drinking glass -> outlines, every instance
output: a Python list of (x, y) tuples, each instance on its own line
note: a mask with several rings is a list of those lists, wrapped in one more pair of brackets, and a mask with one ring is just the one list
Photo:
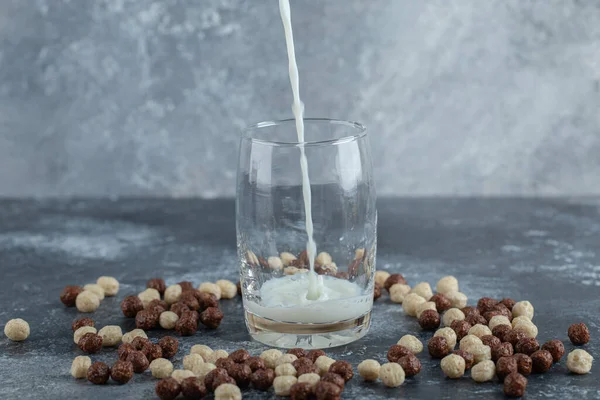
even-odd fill
[[(368, 332), (373, 300), (376, 248), (376, 229), (377, 223), (376, 198), (369, 143), (365, 128), (358, 123), (327, 119), (304, 119), (305, 142), (297, 143), (295, 120), (260, 122), (246, 129), (241, 136), (237, 182), (236, 210), (237, 244), (246, 325), (252, 338), (269, 345), (286, 348), (325, 348), (342, 345), (359, 339)], [(310, 182), (314, 236), (317, 248), (314, 272), (311, 272), (307, 252), (307, 237), (300, 157), (302, 146), (306, 154)], [(308, 297), (308, 287), (313, 281), (318, 288), (319, 298)]]

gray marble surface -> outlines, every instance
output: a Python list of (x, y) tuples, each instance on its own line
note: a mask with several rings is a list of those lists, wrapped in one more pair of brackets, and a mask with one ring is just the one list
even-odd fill
[[(368, 126), (375, 157), (375, 174), (381, 195), (600, 194), (600, 6), (599, 0), (343, 0), (293, 0), (292, 7), (302, 90), (307, 116), (357, 120)], [(0, 5), (0, 196), (96, 195), (231, 196), (234, 190), (238, 135), (242, 127), (258, 121), (291, 117), (291, 101), (282, 28), (275, 0), (213, 0), (191, 1), (165, 0), (1, 0)]]
[[(171, 284), (185, 279), (197, 282), (222, 278), (236, 279), (235, 232), (233, 202), (226, 200), (146, 200), (0, 201), (0, 271), (3, 281), (0, 293), (0, 327), (10, 318), (22, 317), (31, 323), (32, 336), (22, 344), (0, 339), (0, 399), (49, 398), (123, 399), (152, 398), (154, 382), (148, 373), (136, 375), (131, 384), (96, 386), (72, 378), (69, 373), (72, 358), (81, 353), (72, 340), (71, 321), (81, 316), (73, 309), (64, 308), (58, 298), (63, 285), (92, 283), (99, 275), (113, 275), (122, 282), (118, 297), (105, 299), (93, 316), (99, 326), (116, 323), (129, 331), (134, 323), (122, 317), (118, 305), (123, 296), (139, 292), (149, 277), (162, 276)], [(598, 359), (600, 330), (600, 255), (598, 248), (600, 229), (600, 201), (592, 199), (567, 200), (471, 199), (386, 199), (379, 201), (379, 246), (377, 269), (403, 273), (412, 285), (424, 280), (433, 284), (444, 274), (456, 275), (471, 304), (483, 296), (529, 299), (535, 306), (534, 321), (540, 329), (539, 340), (562, 339), (568, 352), (573, 349), (565, 334), (570, 323), (584, 321), (591, 329), (592, 341), (584, 348)], [(503, 397), (500, 383), (475, 384), (467, 375), (459, 380), (445, 380), (437, 362), (422, 353), (423, 372), (397, 389), (386, 389), (380, 384), (365, 384), (357, 377), (348, 384), (343, 398), (428, 398), (451, 399)], [(329, 351), (333, 357), (350, 361), (355, 365), (365, 357), (384, 361), (387, 348), (409, 332), (427, 341), (432, 333), (421, 332), (415, 320), (404, 315), (401, 308), (384, 296), (375, 304), (371, 332), (361, 341)], [(600, 397), (599, 369), (596, 364), (589, 375), (578, 376), (567, 373), (564, 359), (547, 374), (531, 376), (526, 398), (594, 399)], [(193, 344), (201, 343), (231, 351), (243, 347), (256, 354), (265, 348), (250, 339), (244, 328), (240, 298), (221, 302), (226, 317), (218, 331), (201, 330), (194, 336), (181, 339), (181, 350), (175, 358), (176, 367)], [(116, 357), (115, 350), (105, 350), (91, 359), (112, 362)], [(265, 398), (264, 394), (248, 390), (244, 398)], [(152, 339), (165, 335), (163, 331), (151, 331)]]

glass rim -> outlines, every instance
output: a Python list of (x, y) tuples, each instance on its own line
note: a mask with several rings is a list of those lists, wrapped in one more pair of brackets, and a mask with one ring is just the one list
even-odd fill
[(303, 118), (304, 123), (327, 123), (344, 126), (355, 129), (356, 133), (332, 139), (299, 142), (297, 141), (273, 141), (257, 138), (251, 135), (251, 132), (264, 128), (292, 123), (296, 123), (294, 118), (262, 121), (251, 125), (245, 128), (242, 132), (242, 139), (248, 140), (254, 143), (273, 146), (290, 146), (288, 147), (308, 146), (334, 145), (351, 142), (366, 136), (367, 132), (366, 127), (360, 123), (352, 121), (324, 118)]

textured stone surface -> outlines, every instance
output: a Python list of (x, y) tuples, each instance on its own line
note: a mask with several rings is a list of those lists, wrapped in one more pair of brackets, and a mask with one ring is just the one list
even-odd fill
[[(308, 116), (359, 120), (370, 129), (379, 194), (511, 194), (600, 193), (600, 16), (600, 3), (596, 0), (485, 0), (347, 0), (343, 1), (293, 1), (292, 7), (303, 96)], [(195, 195), (208, 197), (233, 195), (238, 134), (241, 128), (258, 120), (289, 118), (291, 101), (282, 28), (275, 1), (225, 0), (180, 1), (176, 0), (4, 0), (0, 2), (0, 196), (42, 195)]]
[[(153, 398), (154, 381), (148, 373), (135, 375), (132, 384), (99, 386), (73, 379), (69, 372), (72, 359), (81, 353), (72, 342), (71, 322), (78, 317), (76, 310), (64, 308), (58, 298), (64, 284), (86, 284), (101, 275), (115, 275), (122, 285), (117, 297), (107, 297), (93, 317), (99, 327), (116, 323), (126, 330), (134, 328), (134, 322), (121, 317), (118, 304), (124, 296), (141, 291), (147, 278), (163, 275), (169, 284), (184, 280), (196, 282), (223, 278), (236, 279), (235, 228), (232, 201), (179, 200), (103, 201), (0, 201), (0, 271), (3, 281), (0, 293), (0, 326), (10, 318), (22, 317), (31, 324), (31, 337), (19, 344), (0, 338), (0, 399), (46, 398), (127, 399)], [(540, 327), (539, 343), (551, 339), (562, 339), (568, 352), (573, 349), (566, 336), (569, 324), (581, 321), (588, 323), (593, 340), (584, 348), (598, 359), (600, 330), (600, 255), (597, 250), (600, 231), (599, 201), (402, 199), (380, 201), (378, 268), (403, 273), (411, 284), (426, 280), (433, 285), (444, 274), (456, 275), (472, 306), (480, 296), (523, 298), (535, 304), (535, 323)], [(423, 372), (397, 389), (386, 389), (380, 384), (364, 384), (357, 376), (347, 384), (344, 397), (370, 399), (387, 397), (426, 398), (503, 398), (499, 383), (476, 384), (467, 376), (458, 381), (445, 379), (437, 363), (422, 352)], [(409, 332), (425, 341), (433, 334), (421, 332), (415, 319), (403, 315), (402, 308), (384, 295), (375, 305), (371, 331), (362, 341), (329, 351), (333, 357), (350, 361), (355, 367), (364, 357), (384, 361), (388, 347)], [(265, 347), (249, 339), (244, 327), (240, 298), (222, 302), (226, 317), (217, 331), (200, 330), (196, 335), (182, 339), (181, 350), (174, 359), (175, 367), (180, 369), (183, 357), (193, 344), (201, 343), (231, 351), (242, 347), (257, 355)], [(563, 358), (548, 374), (529, 377), (527, 399), (540, 399), (549, 397), (590, 399), (600, 397), (599, 368), (594, 366), (590, 375), (581, 376), (569, 375)], [(115, 349), (105, 349), (91, 358), (111, 363), (117, 358)], [(246, 391), (243, 398), (265, 399), (264, 393)], [(164, 336), (164, 331), (151, 331), (150, 338)]]

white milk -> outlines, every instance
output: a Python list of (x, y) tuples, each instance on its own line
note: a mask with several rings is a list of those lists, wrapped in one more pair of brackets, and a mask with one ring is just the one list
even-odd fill
[(353, 319), (357, 318), (369, 312), (372, 302), (372, 296), (363, 294), (362, 289), (357, 285), (349, 281), (328, 276), (317, 276), (322, 286), (321, 295), (318, 300), (309, 300), (306, 295), (311, 283), (307, 273), (299, 274), (270, 279), (262, 285), (260, 292), (262, 297), (260, 304), (248, 300), (245, 305), (248, 311), (261, 317), (281, 322), (300, 323), (328, 323)]
[[(304, 124), (303, 119), (304, 105), (300, 99), (299, 86), (299, 75), (296, 61), (291, 20), (291, 16), (289, 0), (279, 0), (280, 13), (284, 28), (289, 64), (289, 74), (293, 96), (293, 102), (292, 109), (295, 119), (297, 134), (297, 139), (299, 143), (304, 143)], [(310, 272), (308, 276), (307, 299), (317, 300), (322, 295), (323, 289), (314, 272), (314, 262), (316, 254), (316, 244), (313, 237), (313, 226), (311, 204), (311, 190), (308, 172), (308, 164), (305, 152), (304, 146), (300, 144), (300, 160), (304, 206), (306, 219), (305, 223), (308, 240), (306, 247), (310, 265)]]

